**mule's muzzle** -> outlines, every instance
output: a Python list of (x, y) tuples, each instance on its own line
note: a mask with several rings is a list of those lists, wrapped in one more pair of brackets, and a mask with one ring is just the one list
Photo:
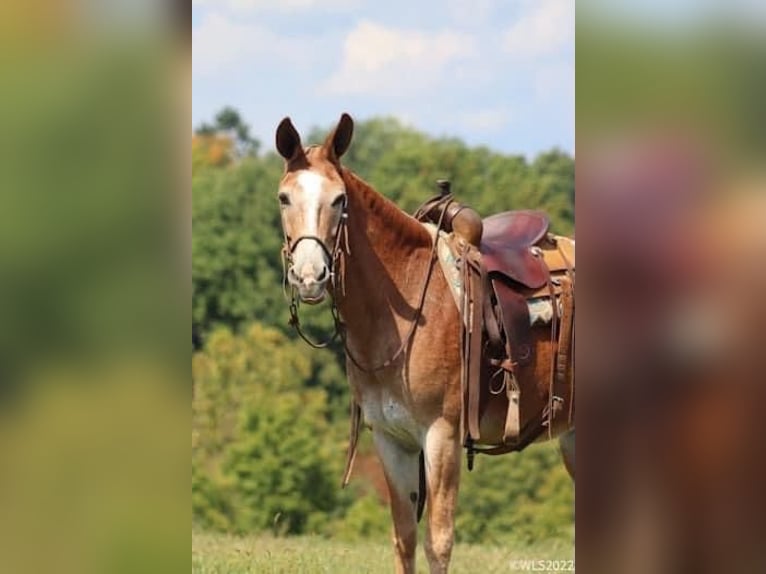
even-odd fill
[(302, 275), (298, 274), (292, 266), (288, 271), (288, 279), (290, 283), (296, 290), (301, 301), (308, 304), (317, 304), (324, 300), (327, 293), (327, 285), (331, 275), (329, 269), (324, 265), (316, 274), (312, 272)]
[(302, 302), (309, 304), (317, 304), (323, 301), (327, 293), (326, 287), (326, 283), (321, 283), (319, 284), (315, 283), (310, 285), (302, 286), (298, 288), (298, 294)]

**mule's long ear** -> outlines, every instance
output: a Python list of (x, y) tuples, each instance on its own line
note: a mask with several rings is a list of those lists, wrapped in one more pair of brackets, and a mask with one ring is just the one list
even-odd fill
[(340, 158), (347, 150), (351, 142), (353, 134), (354, 124), (353, 120), (349, 114), (343, 113), (336, 128), (327, 138), (323, 146), (327, 153), (328, 157), (332, 160), (337, 162)]
[(304, 153), (299, 134), (292, 123), (290, 117), (285, 117), (280, 123), (276, 132), (276, 147), (281, 156), (289, 162), (294, 160)]

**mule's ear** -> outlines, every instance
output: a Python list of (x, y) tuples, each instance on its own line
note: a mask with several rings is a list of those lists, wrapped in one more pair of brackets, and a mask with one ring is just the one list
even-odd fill
[(299, 135), (292, 123), (290, 117), (285, 117), (280, 123), (276, 132), (276, 147), (281, 156), (287, 161), (291, 161), (295, 159), (304, 152)]
[(337, 161), (347, 150), (351, 142), (353, 134), (354, 124), (353, 120), (349, 114), (343, 113), (336, 128), (328, 137), (324, 144), (324, 146), (330, 158)]

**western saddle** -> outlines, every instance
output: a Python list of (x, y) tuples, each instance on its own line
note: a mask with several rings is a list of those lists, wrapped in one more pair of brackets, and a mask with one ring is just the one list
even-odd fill
[[(521, 450), (540, 436), (547, 428), (550, 433), (565, 404), (569, 402), (567, 426), (572, 426), (574, 391), (574, 286), (575, 272), (574, 241), (549, 233), (549, 219), (544, 212), (527, 210), (498, 213), (482, 220), (474, 210), (458, 203), (451, 195), (449, 181), (439, 180), (440, 194), (424, 203), (414, 214), (418, 220), (436, 225), (448, 242), (457, 262), (462, 288), (458, 297), (462, 321), (462, 373), (463, 405), (461, 428), (469, 469), (473, 467), (474, 453), (499, 454)], [(553, 350), (547, 406), (532, 422), (521, 429), (520, 399), (521, 389), (518, 379), (518, 367), (529, 364), (534, 354), (529, 305), (532, 300), (549, 302), (551, 311), (550, 331)], [(499, 394), (504, 389), (508, 404), (502, 444), (482, 444), (478, 421), (490, 393)]]

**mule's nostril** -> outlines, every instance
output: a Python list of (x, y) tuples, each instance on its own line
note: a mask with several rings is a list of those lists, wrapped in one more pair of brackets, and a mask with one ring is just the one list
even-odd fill
[(328, 271), (326, 267), (323, 267), (320, 272), (316, 279), (319, 283), (320, 282), (324, 281), (327, 277)]

